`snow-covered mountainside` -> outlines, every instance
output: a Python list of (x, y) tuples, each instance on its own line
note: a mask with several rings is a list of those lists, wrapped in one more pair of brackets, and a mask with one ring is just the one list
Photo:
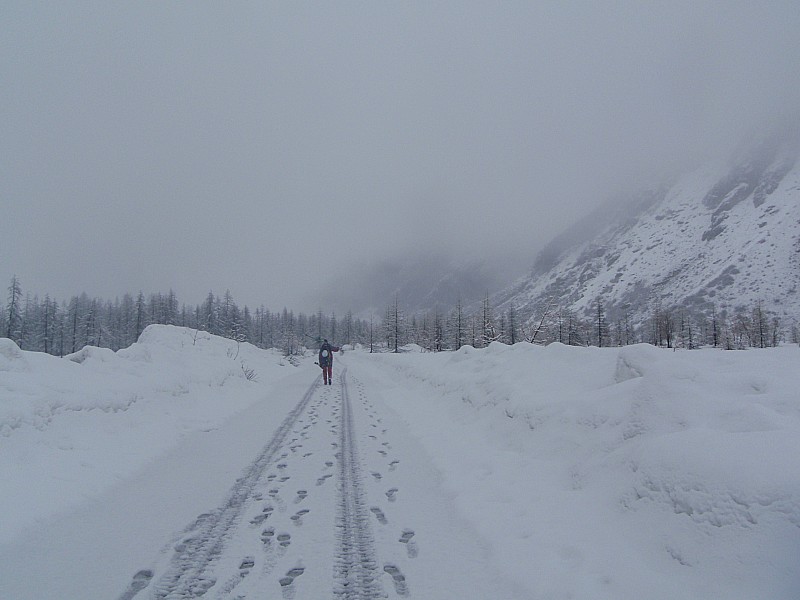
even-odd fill
[(612, 202), (580, 222), (550, 243), (539, 255), (531, 272), (496, 297), (495, 305), (502, 308), (513, 305), (527, 316), (541, 310), (549, 301), (582, 314), (590, 314), (598, 298), (603, 301), (609, 318), (616, 317), (625, 305), (641, 321), (656, 300), (664, 307), (681, 306), (692, 312), (728, 311), (752, 308), (757, 302), (778, 316), (800, 316), (800, 165), (797, 140), (766, 143), (726, 165), (704, 167), (656, 190), (650, 190), (624, 202)]
[[(371, 314), (381, 316), (385, 314), (388, 305), (392, 304), (396, 298), (402, 309), (410, 314), (437, 309), (449, 312), (460, 299), (463, 304), (480, 303), (488, 290), (501, 289), (522, 271), (512, 265), (503, 270), (495, 264), (471, 260), (462, 260), (449, 256), (446, 252), (433, 251), (420, 254), (406, 254), (395, 259), (380, 261), (373, 264), (354, 266), (345, 277), (339, 278), (320, 294), (322, 305), (332, 308), (341, 313), (348, 310), (367, 320)], [(342, 285), (342, 280), (346, 281), (348, 285)]]

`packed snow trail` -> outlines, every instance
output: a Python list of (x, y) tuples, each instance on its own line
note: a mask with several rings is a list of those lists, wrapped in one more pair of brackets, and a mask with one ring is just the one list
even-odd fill
[[(439, 475), (429, 467), (429, 461), (389, 408), (376, 401), (378, 385), (367, 386), (343, 368), (334, 386), (322, 386), (318, 376), (215, 509), (202, 513), (178, 534), (151, 564), (142, 564), (118, 595), (119, 600), (194, 598), (238, 599), (267, 597), (288, 600), (314, 597), (347, 600), (371, 600), (381, 598), (493, 598), (505, 586), (488, 572), (482, 549), (468, 527), (449, 514), (450, 502), (439, 486)], [(515, 592), (506, 592), (499, 597), (526, 598)]]
[(298, 404), (288, 415), (259, 456), (246, 470), (243, 476), (237, 480), (224, 504), (211, 513), (200, 515), (183, 542), (176, 547), (176, 552), (169, 569), (156, 587), (156, 598), (191, 597), (203, 595), (216, 581), (205, 574), (223, 551), (225, 538), (233, 528), (243, 509), (253, 496), (255, 487), (262, 479), (266, 468), (273, 462), (276, 455), (285, 445), (290, 432), (306, 409), (318, 384), (317, 379)]
[[(380, 598), (383, 594), (378, 578), (378, 565), (366, 508), (356, 441), (354, 437), (354, 424), (345, 370), (340, 377), (342, 401), (338, 459), (339, 463), (339, 510), (337, 516), (337, 532), (340, 545), (337, 560), (335, 597), (348, 600)], [(403, 579), (397, 568), (393, 566), (387, 566), (388, 571), (403, 587), (401, 591), (405, 591)]]

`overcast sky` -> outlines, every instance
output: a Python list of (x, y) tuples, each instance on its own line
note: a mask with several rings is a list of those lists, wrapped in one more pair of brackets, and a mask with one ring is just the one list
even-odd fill
[(4, 289), (15, 272), (26, 290), (63, 299), (80, 292), (109, 299), (126, 292), (175, 290), (182, 302), (199, 303), (211, 288), (220, 295), (227, 287), (242, 304), (316, 311), (318, 286), (356, 261), (434, 248), (474, 257), (518, 254), (531, 263), (536, 251), (555, 234), (622, 186), (651, 179), (729, 148), (745, 133), (800, 106), (800, 13), (796, 1), (531, 2), (38, 2), (5, 0), (0, 7), (0, 274)]

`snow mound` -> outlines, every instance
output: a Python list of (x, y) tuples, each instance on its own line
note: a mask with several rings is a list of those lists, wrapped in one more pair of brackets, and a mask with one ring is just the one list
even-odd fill
[(15, 342), (7, 338), (0, 338), (0, 371), (23, 371), (27, 369), (27, 363), (22, 352)]
[(800, 479), (787, 476), (796, 468), (795, 457), (800, 456), (800, 438), (790, 431), (744, 432), (733, 435), (707, 430), (680, 432), (672, 436), (651, 440), (639, 450), (631, 461), (631, 467), (635, 474), (633, 489), (623, 504), (634, 510), (649, 509), (683, 515), (709, 534), (714, 532), (708, 528), (736, 527), (750, 529), (762, 522), (778, 519), (800, 528)]
[[(394, 406), (428, 448), (456, 499), (455, 505), (493, 545), (496, 561), (542, 597), (621, 598), (796, 598), (800, 585), (796, 564), (800, 551), (800, 368), (800, 347), (784, 347), (736, 352), (714, 350), (672, 351), (641, 344), (622, 348), (583, 348), (552, 344), (546, 347), (519, 344), (435, 355), (370, 355), (372, 367), (393, 372), (416, 384), (389, 391)], [(532, 563), (548, 580), (525, 579)]]
[[(0, 513), (5, 516), (0, 527), (0, 539), (20, 530), (26, 523), (95, 495), (175, 445), (189, 433), (214, 429), (218, 424), (263, 398), (276, 378), (285, 375), (287, 367), (280, 354), (182, 327), (153, 325), (145, 329), (137, 343), (118, 352), (90, 346), (63, 358), (21, 350), (9, 339), (0, 339), (0, 480), (4, 481), (4, 492), (0, 496)], [(51, 502), (57, 495), (59, 503)]]
[(91, 346), (85, 346), (82, 350), (65, 356), (64, 358), (73, 362), (80, 364), (82, 364), (89, 360), (99, 362), (111, 362), (117, 360), (118, 355), (110, 349)]

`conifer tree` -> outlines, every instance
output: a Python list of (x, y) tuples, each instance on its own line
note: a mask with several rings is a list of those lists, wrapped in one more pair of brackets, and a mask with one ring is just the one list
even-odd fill
[(460, 296), (451, 316), (450, 322), (451, 338), (453, 341), (453, 350), (457, 350), (466, 344), (467, 326), (467, 319), (464, 313), (462, 302)]
[(444, 348), (445, 329), (442, 315), (438, 308), (434, 311), (433, 334), (433, 352), (441, 352)]
[(54, 328), (53, 326), (54, 314), (51, 314), (51, 301), (48, 293), (46, 294), (44, 300), (42, 326), (42, 331), (43, 351), (46, 353), (50, 353), (53, 347), (53, 341), (51, 336)]
[(198, 324), (198, 328), (213, 333), (216, 331), (216, 312), (215, 307), (217, 303), (214, 294), (210, 290), (203, 305), (202, 312), (202, 321)]
[(343, 343), (348, 345), (352, 344), (354, 332), (353, 331), (353, 316), (351, 311), (348, 311), (345, 316), (343, 322), (344, 336)]
[(495, 326), (493, 312), (491, 308), (488, 290), (483, 301), (482, 314), (482, 321), (481, 344), (484, 348), (492, 342), (498, 340), (498, 335)]
[(404, 331), (404, 317), (399, 308), (399, 301), (396, 295), (394, 304), (387, 307), (386, 319), (384, 324), (387, 343), (387, 349), (398, 354), (400, 346), (404, 343), (401, 341)]
[(16, 342), (20, 341), (22, 325), (21, 309), (20, 304), (22, 293), (21, 285), (15, 274), (12, 278), (11, 283), (8, 289), (8, 300), (6, 312), (6, 320), (5, 337), (11, 339)]
[(146, 303), (142, 291), (140, 291), (137, 297), (135, 305), (135, 337), (137, 341), (144, 329), (147, 325)]
[(763, 307), (760, 299), (753, 310), (752, 323), (753, 340), (751, 342), (752, 345), (760, 348), (768, 347), (770, 339), (768, 319)]
[(519, 340), (517, 336), (518, 327), (516, 310), (512, 303), (507, 312), (507, 316), (508, 340), (511, 345), (516, 344)]
[(719, 324), (717, 319), (716, 306), (712, 306), (711, 327), (712, 343), (715, 348), (719, 346), (720, 340)]
[(598, 298), (596, 302), (595, 325), (596, 338), (598, 347), (603, 347), (604, 345), (608, 345), (608, 330), (605, 316), (605, 312), (602, 300)]

